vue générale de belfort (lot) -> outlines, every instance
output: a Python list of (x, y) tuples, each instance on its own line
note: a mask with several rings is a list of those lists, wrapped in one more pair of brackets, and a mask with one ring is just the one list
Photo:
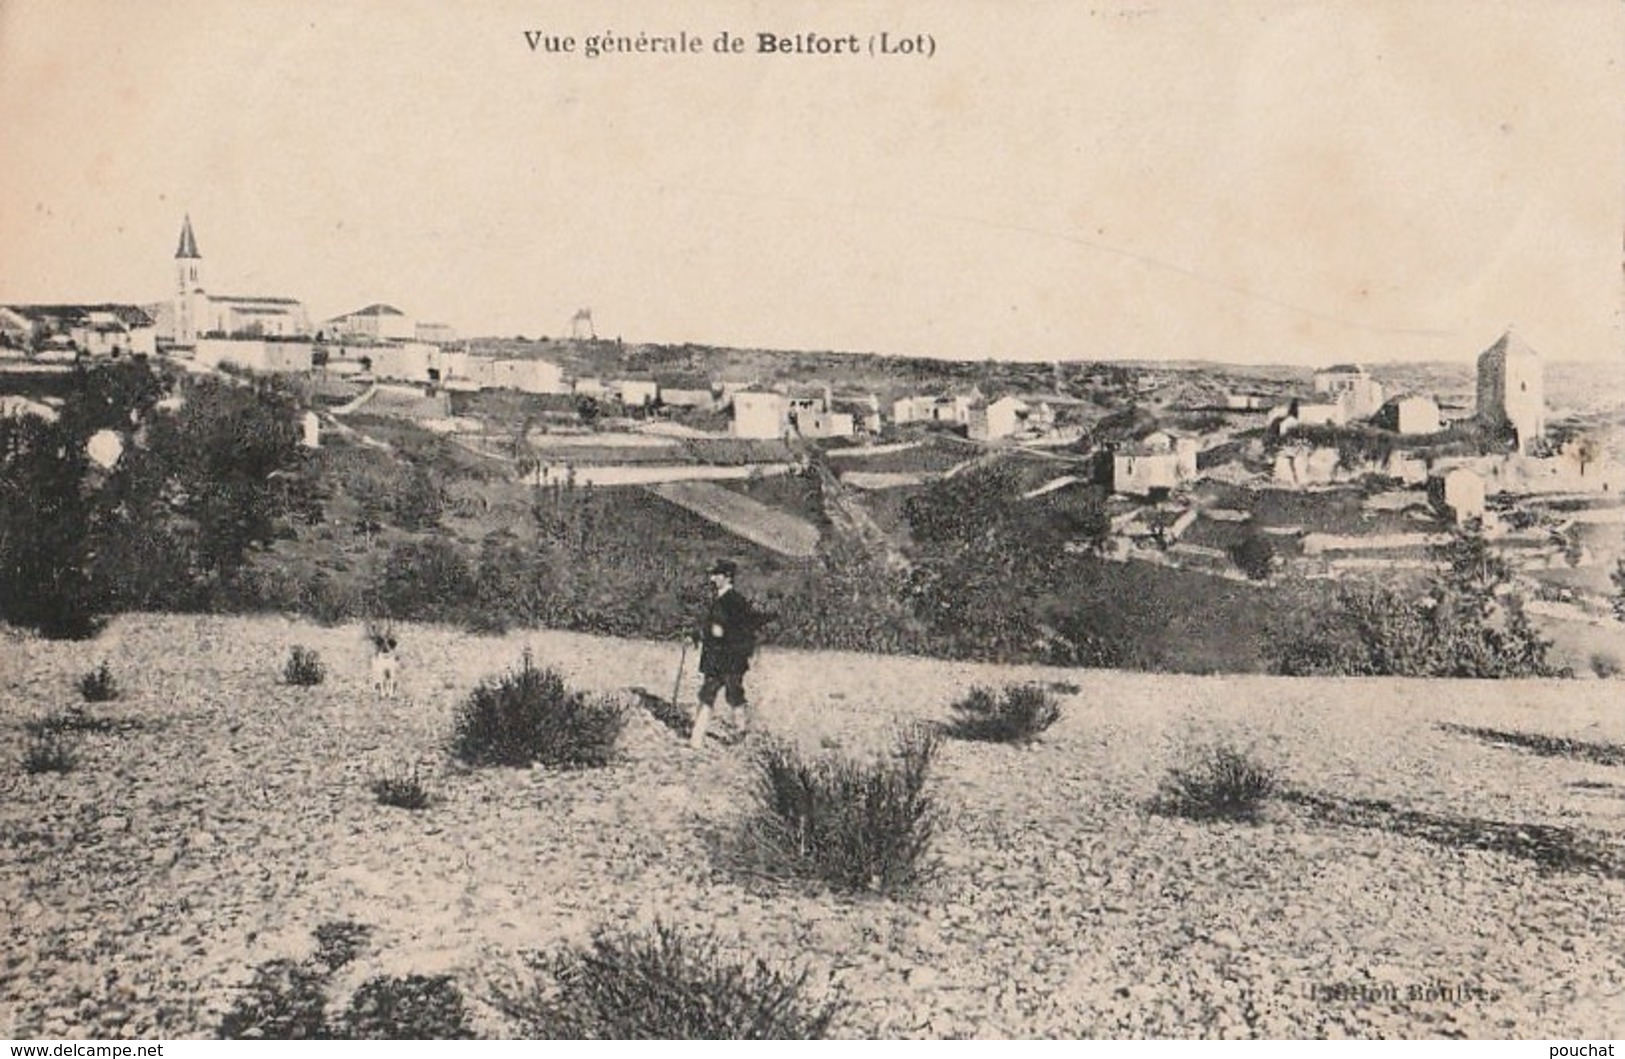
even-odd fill
[(540, 54), (596, 59), (615, 56), (760, 55), (839, 58), (881, 57), (932, 58), (936, 52), (936, 39), (932, 33), (887, 31), (869, 33), (781, 32), (758, 31), (742, 34), (727, 30), (705, 33), (692, 32), (571, 34), (531, 29), (523, 30), (523, 40), (530, 51)]

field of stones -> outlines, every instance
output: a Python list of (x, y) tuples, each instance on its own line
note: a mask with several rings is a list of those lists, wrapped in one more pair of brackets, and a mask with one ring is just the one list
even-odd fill
[[(503, 1037), (531, 1033), (505, 1000), (536, 982), (538, 955), (579, 949), (599, 931), (672, 930), (709, 938), (722, 958), (781, 971), (840, 1037), (1621, 1037), (1625, 1022), (1625, 721), (1614, 682), (1203, 677), (973, 665), (908, 658), (763, 650), (748, 679), (766, 735), (692, 748), (645, 707), (670, 698), (681, 654), (678, 645), (539, 631), (486, 638), (435, 626), (400, 627), (400, 694), (375, 694), (364, 631), (281, 619), (126, 615), (89, 642), (0, 639), (0, 1037), (212, 1037), (239, 1027), (258, 969), (315, 976), (330, 1011), (380, 1010), (368, 988), (386, 975), (456, 991), (460, 1032)], [(942, 739), (925, 784), (934, 824), (918, 878), (892, 891), (858, 892), (746, 870), (736, 848), (760, 789), (757, 747), (766, 738), (813, 758), (884, 756), (911, 724), (942, 722), (971, 688), (1024, 684), (1048, 689), (1060, 718), (1027, 743)], [(613, 760), (599, 768), (470, 767), (446, 752), (458, 710), (480, 683), (515, 668), (526, 651), (572, 686), (625, 704)], [(1254, 813), (1206, 816), (1167, 811), (1168, 777), (1215, 748), (1257, 764), (1271, 779)], [(296, 646), (320, 658), (321, 683), (290, 684), (285, 665)], [(391, 782), (422, 790), (428, 803), (415, 811), (379, 800)], [(117, 692), (97, 703), (78, 684), (104, 663)], [(52, 731), (61, 760), (39, 758), (40, 732)], [(692, 655), (678, 697), (693, 703)]]

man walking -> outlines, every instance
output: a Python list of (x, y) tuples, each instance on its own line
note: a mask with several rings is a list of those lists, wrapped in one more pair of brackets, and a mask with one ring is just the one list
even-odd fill
[(753, 607), (734, 587), (738, 564), (725, 559), (716, 562), (708, 572), (713, 594), (702, 624), (692, 638), (701, 646), (700, 670), (703, 680), (698, 694), (699, 704), (692, 731), (691, 747), (702, 746), (718, 692), (723, 690), (730, 710), (732, 724), (739, 738), (743, 738), (750, 726), (749, 710), (743, 680), (756, 645), (756, 635), (759, 619)]

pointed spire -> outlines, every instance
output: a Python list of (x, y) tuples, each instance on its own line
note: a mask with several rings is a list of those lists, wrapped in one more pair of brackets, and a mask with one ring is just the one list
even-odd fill
[(185, 217), (176, 254), (176, 259), (200, 259), (201, 256), (198, 251), (188, 213)]

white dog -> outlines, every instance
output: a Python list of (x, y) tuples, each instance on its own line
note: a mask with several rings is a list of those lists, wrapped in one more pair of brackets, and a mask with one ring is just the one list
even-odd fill
[(396, 653), (397, 641), (391, 629), (387, 626), (381, 629), (376, 627), (368, 627), (368, 636), (374, 647), (374, 653), (370, 663), (371, 678), (374, 689), (381, 698), (392, 699), (397, 695), (400, 663)]

